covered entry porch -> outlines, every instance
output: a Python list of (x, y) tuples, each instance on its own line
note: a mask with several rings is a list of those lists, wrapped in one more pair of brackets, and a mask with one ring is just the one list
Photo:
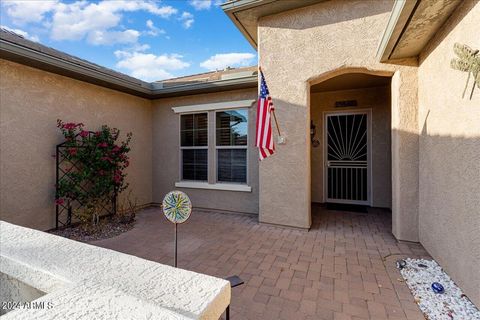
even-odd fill
[(346, 72), (310, 85), (310, 122), (311, 192), (312, 203), (323, 203), (386, 208), (391, 209), (392, 200), (391, 151), (391, 76), (354, 72)]

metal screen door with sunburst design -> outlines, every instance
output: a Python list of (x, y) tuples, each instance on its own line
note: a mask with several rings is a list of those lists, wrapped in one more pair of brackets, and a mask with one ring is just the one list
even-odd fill
[(325, 153), (326, 164), (325, 169), (325, 176), (326, 198), (327, 202), (358, 204), (368, 205), (370, 196), (369, 187), (370, 184), (369, 179), (369, 125), (368, 112), (354, 112), (356, 113), (326, 114), (325, 121), (326, 142)]

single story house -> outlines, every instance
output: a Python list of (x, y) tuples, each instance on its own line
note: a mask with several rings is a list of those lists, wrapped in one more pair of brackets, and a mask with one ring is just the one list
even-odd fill
[(473, 78), (468, 76), (467, 94), (462, 98), (468, 74), (450, 67), (456, 43), (480, 50), (480, 2), (473, 0), (380, 0), (373, 1), (317, 0), (287, 1), (264, 0), (229, 0), (221, 7), (258, 53), (258, 62), (265, 74), (284, 141), (276, 146), (276, 154), (259, 163), (254, 145), (258, 75), (256, 68), (232, 69), (152, 83), (148, 83), (71, 56), (2, 30), (0, 34), (0, 171), (0, 219), (21, 225), (45, 230), (54, 227), (54, 196), (55, 162), (51, 156), (61, 138), (55, 127), (56, 119), (82, 122), (92, 129), (105, 123), (134, 133), (129, 181), (141, 205), (158, 204), (169, 190), (178, 189), (187, 191), (196, 207), (258, 214), (259, 222), (308, 229), (311, 224), (311, 204), (330, 202), (390, 208), (392, 213), (392, 232), (398, 240), (420, 242), (446, 270), (476, 304), (480, 305), (480, 95), (478, 87), (470, 96)]

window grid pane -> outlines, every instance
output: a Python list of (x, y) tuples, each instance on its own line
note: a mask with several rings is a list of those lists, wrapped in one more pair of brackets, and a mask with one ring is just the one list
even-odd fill
[(182, 149), (182, 180), (204, 181), (208, 180), (208, 148), (194, 148), (197, 147), (208, 147), (208, 113), (199, 113), (197, 114), (191, 114), (181, 115), (180, 133), (181, 137), (181, 147), (191, 147), (187, 149)]
[(208, 146), (208, 113), (200, 113), (198, 114), (193, 114), (181, 115), (181, 126), (180, 130), (181, 138), (181, 147), (204, 146)]
[(182, 172), (182, 180), (207, 181), (208, 179), (208, 149), (182, 149), (182, 165), (183, 163)]
[(237, 110), (230, 110), (226, 111), (216, 112), (216, 146), (247, 146), (248, 128), (248, 111), (244, 109), (239, 109)]
[(218, 173), (217, 177), (219, 182), (247, 183), (247, 149), (217, 149), (218, 165)]

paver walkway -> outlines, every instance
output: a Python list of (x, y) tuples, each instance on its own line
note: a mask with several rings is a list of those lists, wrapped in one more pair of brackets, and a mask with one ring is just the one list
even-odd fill
[[(178, 227), (179, 246), (178, 267), (221, 277), (237, 274), (245, 281), (245, 285), (232, 289), (232, 319), (424, 319), (411, 294), (394, 265), (396, 260), (402, 257), (429, 257), (420, 244), (396, 241), (391, 233), (391, 214), (385, 210), (371, 209), (368, 214), (327, 210), (321, 207), (312, 207), (313, 224), (310, 231), (259, 224), (256, 216), (214, 212), (196, 209), (188, 221)], [(139, 213), (135, 228), (115, 238), (94, 242), (93, 244), (166, 264), (173, 264), (173, 225), (165, 220), (159, 208), (149, 208)]]

